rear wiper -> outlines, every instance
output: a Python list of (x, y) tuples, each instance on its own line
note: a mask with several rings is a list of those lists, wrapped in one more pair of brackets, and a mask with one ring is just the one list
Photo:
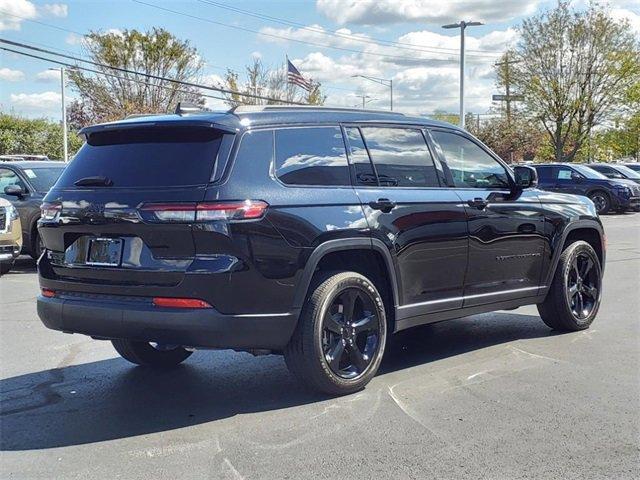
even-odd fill
[(113, 185), (113, 181), (107, 177), (103, 176), (92, 176), (90, 177), (85, 177), (78, 180), (74, 182), (74, 186), (104, 186), (108, 187)]

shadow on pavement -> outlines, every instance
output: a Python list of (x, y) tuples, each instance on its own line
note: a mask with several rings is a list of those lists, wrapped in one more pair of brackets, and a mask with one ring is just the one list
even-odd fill
[(31, 273), (35, 273), (37, 270), (36, 265), (36, 261), (27, 255), (20, 255), (16, 260), (12, 268), (9, 273), (5, 274), (7, 276), (18, 274)]
[[(195, 352), (185, 364), (169, 370), (161, 371), (135, 367), (118, 358), (61, 367), (0, 380), (0, 451), (43, 449), (98, 442), (181, 428), (231, 417), (239, 414), (275, 410), (330, 400), (303, 388), (288, 372), (281, 357), (271, 356), (257, 358), (225, 351)], [(430, 325), (402, 332), (392, 338), (378, 377), (388, 373), (520, 339), (544, 337), (554, 334), (535, 316), (506, 313), (494, 313)], [(74, 361), (71, 353), (66, 363)]]

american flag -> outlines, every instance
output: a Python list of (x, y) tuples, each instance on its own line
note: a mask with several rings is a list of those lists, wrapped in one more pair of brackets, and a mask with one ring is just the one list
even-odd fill
[(294, 84), (310, 92), (313, 88), (313, 84), (311, 80), (305, 79), (295, 66), (291, 62), (287, 57), (287, 79), (288, 83)]

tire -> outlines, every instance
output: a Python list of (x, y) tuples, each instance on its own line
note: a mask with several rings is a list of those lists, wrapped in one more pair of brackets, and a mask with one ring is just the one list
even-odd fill
[(599, 190), (589, 193), (588, 198), (594, 202), (598, 214), (601, 215), (608, 213), (611, 208), (611, 200), (609, 196), (606, 192), (601, 190)]
[(13, 261), (8, 261), (10, 262), (4, 262), (0, 263), (0, 275), (4, 275), (8, 273), (11, 269), (13, 267), (14, 263)]
[(383, 356), (387, 333), (386, 317), (383, 299), (373, 283), (361, 274), (353, 272), (327, 272), (317, 276), (312, 283), (309, 296), (300, 316), (296, 329), (284, 353), (286, 363), (290, 371), (301, 381), (317, 391), (331, 395), (345, 395), (361, 390), (375, 376)]
[(41, 255), (43, 250), (43, 245), (39, 234), (36, 229), (35, 232), (32, 236), (30, 256), (35, 260), (38, 260)]
[(115, 349), (123, 358), (132, 363), (143, 366), (154, 367), (171, 367), (179, 364), (189, 357), (193, 352), (186, 350), (180, 346), (176, 346), (168, 349), (160, 349), (147, 342), (140, 342), (124, 339), (113, 339), (112, 343)]
[(577, 331), (587, 329), (595, 319), (600, 305), (602, 285), (602, 272), (599, 260), (595, 251), (589, 244), (583, 241), (578, 241), (567, 246), (561, 255), (550, 289), (544, 302), (537, 306), (542, 320), (553, 329), (561, 331)]

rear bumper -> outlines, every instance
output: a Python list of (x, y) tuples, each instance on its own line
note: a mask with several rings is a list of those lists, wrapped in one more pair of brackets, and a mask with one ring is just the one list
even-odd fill
[(194, 347), (227, 348), (240, 350), (251, 349), (282, 349), (288, 342), (295, 328), (297, 317), (296, 313), (253, 315), (224, 315), (213, 309), (181, 309), (156, 307), (147, 299), (132, 297), (87, 298), (61, 294), (51, 298), (39, 296), (37, 300), (37, 313), (46, 327), (69, 333), (77, 333), (104, 338), (119, 338), (173, 344)]

